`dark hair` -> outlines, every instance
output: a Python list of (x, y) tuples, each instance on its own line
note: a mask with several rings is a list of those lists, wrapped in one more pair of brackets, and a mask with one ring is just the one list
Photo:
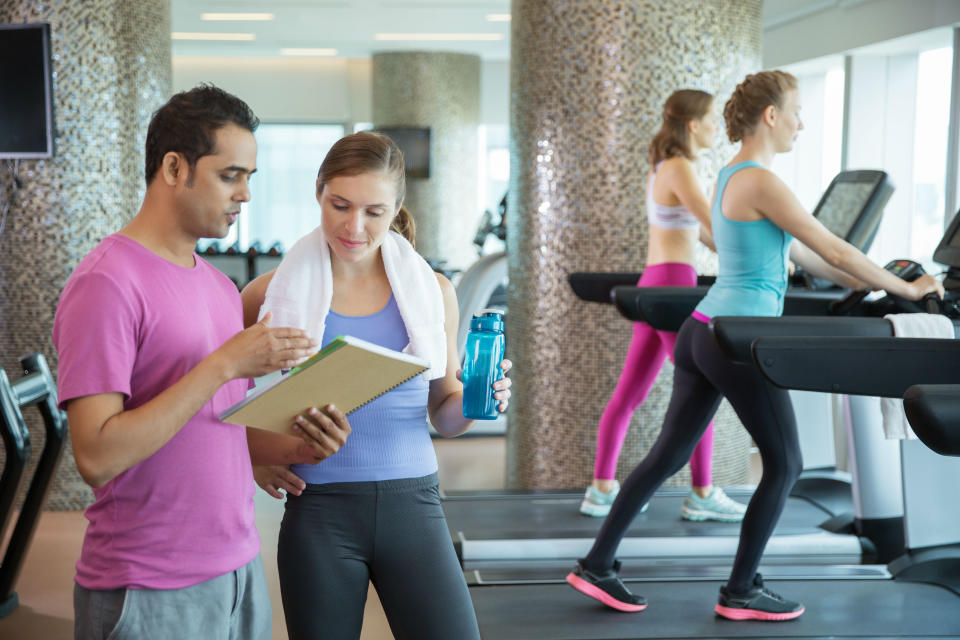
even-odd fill
[(755, 130), (763, 112), (767, 107), (772, 105), (779, 109), (783, 107), (783, 99), (787, 91), (797, 89), (797, 79), (790, 73), (778, 70), (771, 70), (749, 75), (737, 86), (724, 108), (724, 116), (728, 137), (731, 142), (737, 142)]
[(145, 176), (148, 186), (159, 170), (165, 153), (176, 152), (183, 155), (191, 172), (200, 158), (214, 152), (216, 131), (231, 122), (251, 132), (255, 131), (260, 122), (247, 104), (235, 96), (209, 84), (201, 84), (193, 89), (175, 94), (153, 114), (148, 129), (146, 143)]
[(331, 147), (321, 165), (318, 174), (318, 195), (329, 181), (340, 176), (351, 176), (372, 172), (385, 174), (393, 179), (397, 193), (396, 205), (399, 210), (391, 225), (391, 230), (400, 234), (413, 244), (415, 239), (415, 226), (412, 215), (401, 205), (405, 195), (405, 178), (403, 154), (392, 139), (380, 133), (364, 131), (344, 136)]
[(693, 160), (693, 155), (690, 147), (688, 122), (702, 118), (708, 113), (712, 106), (713, 96), (705, 91), (687, 89), (676, 91), (670, 95), (664, 104), (660, 129), (651, 141), (648, 152), (651, 169), (660, 162), (669, 158), (680, 156)]

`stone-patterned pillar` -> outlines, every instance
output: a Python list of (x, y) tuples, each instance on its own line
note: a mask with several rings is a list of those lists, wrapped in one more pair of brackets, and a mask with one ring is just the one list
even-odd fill
[[(1, 0), (0, 23), (50, 22), (56, 150), (52, 159), (19, 161), (21, 188), (14, 191), (13, 173), (5, 163), (0, 166), (0, 203), (10, 203), (5, 229), (0, 237), (0, 364), (14, 380), (19, 379), (17, 356), (37, 350), (42, 351), (56, 372), (56, 359), (51, 336), (54, 315), (60, 293), (75, 265), (105, 236), (119, 229), (137, 213), (144, 191), (144, 144), (150, 115), (169, 97), (171, 82), (170, 0), (85, 0), (81, 3), (74, 0)], [(78, 475), (68, 441), (47, 505), (51, 509), (80, 508), (92, 501), (92, 493)], [(34, 409), (26, 412), (35, 460), (44, 441), (42, 422)]]
[[(663, 101), (677, 88), (698, 88), (714, 93), (718, 117), (734, 86), (748, 73), (761, 68), (761, 0), (691, 0), (514, 0), (512, 7), (511, 98), (511, 181), (507, 218), (510, 289), (508, 295), (508, 356), (516, 363), (508, 433), (508, 481), (512, 487), (584, 487), (592, 477), (597, 423), (617, 381), (631, 333), (630, 326), (611, 306), (579, 301), (567, 285), (566, 274), (579, 271), (639, 271), (644, 265), (647, 236), (644, 188), (648, 173), (647, 146), (660, 124)], [(617, 476), (622, 479), (649, 448), (658, 433), (672, 386), (672, 367), (668, 361), (644, 405), (635, 414), (620, 459)], [(722, 485), (747, 481), (749, 438), (725, 404), (716, 418), (714, 480)], [(725, 141), (705, 158), (705, 176), (712, 183), (719, 168), (734, 152)], [(689, 484), (689, 470), (674, 477), (673, 484)]]
[(388, 126), (430, 127), (431, 131), (431, 170), (429, 178), (407, 177), (406, 204), (417, 224), (417, 249), (426, 259), (446, 261), (448, 267), (464, 269), (477, 258), (471, 243), (482, 211), (478, 202), (478, 132), (480, 101), (480, 58), (476, 55), (436, 52), (388, 52), (373, 54), (372, 75), (372, 116), (375, 127)]

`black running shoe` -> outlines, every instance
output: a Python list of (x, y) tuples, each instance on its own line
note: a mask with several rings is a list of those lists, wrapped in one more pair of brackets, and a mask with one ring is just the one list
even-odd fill
[(728, 619), (737, 620), (783, 621), (798, 618), (805, 610), (803, 604), (786, 599), (763, 586), (762, 576), (758, 573), (755, 577), (753, 588), (743, 593), (732, 593), (724, 586), (720, 587), (719, 601), (715, 608), (717, 614)]
[(614, 609), (627, 612), (636, 612), (644, 610), (647, 605), (646, 600), (642, 597), (631, 593), (625, 586), (618, 575), (621, 565), (619, 561), (615, 561), (613, 568), (604, 572), (596, 573), (583, 568), (583, 560), (579, 560), (572, 572), (567, 575), (566, 580), (572, 587), (584, 594), (593, 598)]

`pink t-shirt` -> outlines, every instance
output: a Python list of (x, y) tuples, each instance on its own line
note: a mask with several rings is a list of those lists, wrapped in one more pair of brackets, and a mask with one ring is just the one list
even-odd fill
[[(244, 428), (218, 421), (219, 411), (244, 398), (249, 381), (239, 378), (223, 386), (163, 448), (94, 491), (96, 501), (85, 511), (89, 522), (77, 568), (76, 582), (87, 589), (143, 588), (170, 589), (191, 586), (239, 568), (254, 558), (261, 547), (254, 521), (254, 484)], [(126, 411), (144, 404), (170, 386), (242, 328), (241, 299), (231, 281), (198, 256), (192, 269), (172, 264), (127, 237), (114, 234), (104, 239), (78, 266), (68, 281), (58, 304), (53, 335), (58, 354), (59, 402), (62, 409), (72, 398), (111, 392), (123, 392)]]

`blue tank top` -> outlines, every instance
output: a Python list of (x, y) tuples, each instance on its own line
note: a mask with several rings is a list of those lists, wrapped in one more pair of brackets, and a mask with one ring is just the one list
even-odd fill
[[(334, 455), (315, 465), (293, 465), (291, 469), (306, 482), (312, 484), (340, 482), (376, 481), (426, 476), (437, 471), (437, 459), (428, 429), (427, 406), (429, 383), (420, 375), (412, 379), (352, 412), (348, 417), (352, 430), (345, 443)], [(366, 316), (343, 316), (332, 311), (328, 314), (322, 342), (323, 347), (339, 335), (350, 335), (400, 352), (408, 343), (409, 339), (395, 300), (392, 295), (387, 306), (377, 313)]]
[(716, 192), (711, 209), (712, 230), (719, 261), (719, 273), (715, 283), (695, 310), (708, 318), (724, 315), (745, 316), (778, 316), (782, 315), (784, 296), (788, 279), (788, 260), (791, 236), (766, 218), (755, 221), (738, 221), (727, 218), (721, 211), (722, 198), (728, 181), (735, 172), (748, 167), (763, 167), (758, 162), (748, 161), (720, 169)]

